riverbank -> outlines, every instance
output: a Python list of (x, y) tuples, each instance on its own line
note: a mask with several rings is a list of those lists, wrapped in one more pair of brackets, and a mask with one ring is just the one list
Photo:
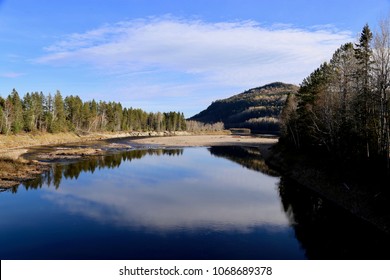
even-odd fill
[[(6, 136), (0, 135), (0, 188), (9, 188), (17, 185), (27, 180), (31, 180), (49, 168), (48, 163), (55, 161), (79, 160), (85, 157), (101, 155), (123, 151), (136, 148), (136, 149), (164, 147), (165, 148), (207, 146), (254, 146), (259, 148), (264, 153), (268, 153), (270, 146), (278, 141), (276, 138), (267, 138), (221, 134), (192, 135), (186, 132), (167, 133), (145, 132), (135, 132), (133, 133), (109, 134), (97, 134), (79, 135), (71, 133), (31, 135), (30, 134)], [(29, 157), (25, 155), (35, 154)]]
[[(120, 133), (72, 133), (59, 133), (55, 134), (47, 133), (23, 133), (15, 135), (0, 135), (0, 189), (10, 188), (23, 182), (34, 178), (49, 168), (45, 162), (25, 159), (24, 156), (33, 147), (40, 147), (67, 144), (76, 143), (89, 143), (94, 141), (98, 141), (110, 139), (117, 139), (129, 137), (164, 136), (164, 135), (175, 134), (181, 135), (187, 132), (142, 132)], [(61, 157), (65, 159), (76, 159), (82, 157), (102, 154), (102, 151), (91, 149), (63, 149), (59, 148), (58, 151), (54, 151), (43, 156), (42, 159), (55, 159)]]

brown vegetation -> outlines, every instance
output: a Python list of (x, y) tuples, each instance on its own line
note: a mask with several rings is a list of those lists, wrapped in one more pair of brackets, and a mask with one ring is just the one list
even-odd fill
[(8, 159), (0, 159), (0, 189), (9, 188), (17, 185), (24, 181), (33, 179), (40, 174), (45, 170), (47, 170), (48, 166), (41, 163), (36, 162), (32, 161), (27, 162), (23, 161), (17, 161)]

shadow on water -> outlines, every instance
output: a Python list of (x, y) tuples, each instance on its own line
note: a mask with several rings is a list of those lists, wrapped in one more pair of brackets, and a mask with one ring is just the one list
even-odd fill
[[(390, 259), (390, 236), (370, 224), (351, 214), (342, 208), (316, 194), (304, 187), (282, 176), (278, 189), (283, 207), (297, 238), (303, 248), (308, 259)], [(211, 154), (236, 162), (249, 169), (261, 172), (273, 176), (278, 175), (273, 170), (269, 168), (262, 158), (258, 149), (250, 147), (211, 147), (209, 150)]]
[[(351, 214), (342, 208), (316, 194), (304, 187), (282, 176), (278, 189), (283, 207), (297, 238), (305, 252), (307, 259), (390, 259), (390, 236), (370, 224)], [(210, 147), (209, 152), (218, 157), (222, 157), (235, 162), (249, 169), (275, 176), (278, 174), (269, 168), (262, 158), (258, 149), (249, 147)]]
[(297, 239), (305, 250), (307, 259), (390, 259), (390, 236), (371, 225), (347, 212), (347, 211), (329, 201), (323, 199), (311, 191), (288, 179), (282, 178), (279, 187), (279, 192), (285, 213), (288, 217), (293, 228)]

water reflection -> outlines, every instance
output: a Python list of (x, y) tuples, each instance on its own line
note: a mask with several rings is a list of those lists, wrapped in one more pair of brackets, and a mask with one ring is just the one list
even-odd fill
[[(51, 172), (47, 173), (44, 179), (47, 184), (56, 186), (57, 190), (47, 189), (45, 198), (75, 214), (81, 214), (100, 222), (135, 228), (146, 228), (154, 231), (191, 230), (206, 229), (215, 231), (234, 230), (245, 232), (259, 226), (265, 226), (270, 230), (279, 230), (288, 226), (288, 222), (280, 207), (280, 203), (275, 190), (278, 180), (262, 173), (241, 169), (228, 161), (207, 156), (207, 149), (187, 149), (184, 157), (183, 150), (157, 150), (131, 152), (68, 165), (55, 165)], [(100, 169), (98, 174), (89, 175), (103, 166), (107, 168)], [(143, 157), (142, 161), (130, 162), (138, 157)], [(180, 157), (166, 159), (167, 155)], [(63, 178), (68, 179), (62, 182)]]
[[(172, 150), (138, 150), (67, 164), (54, 164), (51, 170), (39, 180), (27, 183), (12, 192), (5, 192), (0, 195), (0, 258), (5, 259), (203, 259), (300, 259), (304, 256), (294, 236), (282, 208), (277, 191), (278, 178), (256, 171), (258, 164), (247, 163), (244, 168), (237, 164), (244, 156), (235, 157), (219, 149), (188, 148)], [(238, 155), (237, 150), (227, 150)]]
[(390, 240), (388, 235), (382, 232), (371, 225), (350, 214), (343, 209), (324, 199), (286, 178), (282, 178), (279, 187), (279, 191), (284, 210), (295, 232), (297, 238), (304, 248), (308, 259), (390, 259)]
[[(57, 190), (60, 186), (62, 178), (69, 179), (78, 179), (78, 178), (82, 172), (93, 173), (97, 170), (119, 168), (122, 162), (130, 162), (135, 159), (140, 159), (148, 155), (154, 155), (159, 156), (163, 155), (172, 156), (179, 156), (183, 154), (183, 149), (152, 149), (148, 150), (135, 150), (104, 156), (98, 156), (67, 164), (61, 163), (56, 163), (52, 164), (51, 169), (43, 174), (42, 176), (34, 180), (27, 181), (20, 184), (27, 190), (40, 188), (44, 185), (50, 186), (54, 185)], [(11, 192), (16, 193), (20, 186), (13, 187)]]
[(210, 153), (215, 156), (225, 158), (232, 161), (237, 163), (251, 170), (258, 171), (271, 176), (276, 176), (279, 174), (273, 170), (269, 168), (262, 156), (259, 149), (255, 147), (251, 147), (229, 146), (226, 147), (222, 146), (215, 146), (209, 148)]
[(27, 182), (17, 188), (0, 194), (0, 259), (175, 259), (299, 259), (304, 258), (317, 259), (390, 259), (390, 247), (388, 237), (314, 194), (283, 178), (275, 177), (275, 173), (267, 167), (256, 148), (240, 147), (213, 147), (205, 148), (136, 150), (107, 156), (101, 156), (69, 164), (53, 164), (51, 169), (38, 180)]

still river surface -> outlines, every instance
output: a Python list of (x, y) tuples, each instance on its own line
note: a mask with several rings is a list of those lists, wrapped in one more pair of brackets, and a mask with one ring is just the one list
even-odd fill
[(0, 259), (307, 259), (367, 259), (388, 258), (390, 249), (385, 236), (326, 201), (280, 177), (267, 167), (256, 148), (240, 147), (213, 147), (203, 148), (133, 150), (71, 163), (54, 163), (51, 169), (39, 179), (0, 193)]

